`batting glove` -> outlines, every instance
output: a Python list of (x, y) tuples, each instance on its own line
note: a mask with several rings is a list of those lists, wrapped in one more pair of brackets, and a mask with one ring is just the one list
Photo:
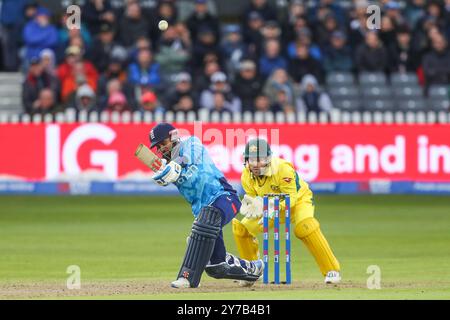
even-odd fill
[(164, 162), (163, 165), (159, 171), (155, 173), (155, 174), (152, 178), (158, 185), (165, 186), (176, 181), (179, 177), (181, 173), (181, 166), (177, 163), (173, 161), (171, 161), (166, 166)]

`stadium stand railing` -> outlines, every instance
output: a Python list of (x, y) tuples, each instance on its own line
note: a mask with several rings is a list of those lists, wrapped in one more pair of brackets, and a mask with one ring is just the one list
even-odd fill
[(450, 123), (450, 113), (445, 111), (364, 111), (344, 111), (332, 108), (331, 112), (311, 113), (299, 112), (295, 114), (286, 114), (282, 112), (273, 113), (269, 112), (220, 113), (202, 110), (197, 113), (193, 112), (176, 112), (168, 111), (164, 113), (138, 112), (140, 111), (120, 113), (116, 112), (93, 112), (89, 113), (82, 111), (78, 113), (73, 109), (69, 109), (64, 112), (43, 115), (37, 114), (32, 116), (27, 114), (5, 113), (0, 113), (0, 123), (57, 123), (93, 122), (110, 123), (138, 123), (169, 122), (186, 123), (197, 121), (208, 123), (289, 123), (332, 124), (406, 124), (445, 124)]

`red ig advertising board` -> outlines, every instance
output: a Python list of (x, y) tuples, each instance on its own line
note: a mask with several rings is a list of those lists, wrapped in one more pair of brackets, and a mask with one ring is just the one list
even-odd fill
[[(336, 181), (367, 181), (373, 179), (388, 179), (392, 181), (421, 181), (450, 182), (450, 125), (324, 125), (286, 124), (282, 125), (228, 124), (209, 124), (195, 123), (177, 125), (181, 136), (197, 135), (208, 148), (214, 161), (230, 180), (239, 180), (242, 169), (242, 154), (245, 143), (250, 137), (261, 136), (268, 139), (272, 146), (274, 153), (293, 162), (298, 172), (305, 180), (317, 182)], [(53, 181), (65, 177), (75, 178), (91, 174), (94, 180), (96, 176), (113, 180), (130, 179), (150, 171), (133, 156), (138, 143), (148, 143), (148, 133), (153, 124), (120, 124), (86, 123), (84, 124), (6, 124), (0, 126), (0, 178), (4, 180)]]

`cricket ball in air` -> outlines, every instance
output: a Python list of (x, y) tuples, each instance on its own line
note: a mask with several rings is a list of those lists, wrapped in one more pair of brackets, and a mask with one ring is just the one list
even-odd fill
[(165, 31), (168, 27), (169, 25), (167, 21), (165, 20), (161, 20), (160, 22), (159, 20), (158, 27), (161, 31)]

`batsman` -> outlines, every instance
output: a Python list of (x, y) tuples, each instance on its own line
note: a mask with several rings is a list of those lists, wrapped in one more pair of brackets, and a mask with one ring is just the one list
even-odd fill
[(190, 236), (188, 238), (186, 252), (176, 280), (170, 284), (175, 288), (194, 288), (199, 286), (201, 277), (204, 271), (211, 277), (219, 279), (232, 279), (251, 282), (258, 280), (263, 271), (263, 260), (246, 261), (226, 251), (223, 236), (222, 228), (231, 222), (241, 207), (241, 203), (237, 193), (214, 164), (207, 151), (198, 138), (193, 136), (183, 140), (179, 138), (177, 129), (169, 123), (159, 123), (150, 132), (151, 149), (155, 147), (163, 159), (163, 165), (152, 178), (159, 186), (175, 185), (181, 194), (191, 205), (194, 218)]
[[(295, 236), (305, 244), (316, 261), (322, 274), (325, 278), (325, 283), (339, 283), (341, 279), (340, 272), (340, 266), (320, 228), (320, 224), (314, 216), (314, 208), (313, 194), (307, 183), (299, 177), (292, 164), (280, 158), (272, 156), (272, 151), (266, 140), (258, 138), (249, 141), (246, 145), (244, 155), (244, 168), (241, 178), (242, 185), (245, 192), (240, 212), (245, 216), (241, 221), (235, 218), (232, 222), (232, 227), (234, 236), (240, 256), (245, 259), (254, 260), (259, 258), (259, 251), (257, 235), (263, 232), (262, 218), (263, 212), (263, 195), (269, 193), (285, 193), (290, 195), (291, 203), (291, 220)], [(269, 228), (273, 228), (273, 202), (269, 203)], [(284, 200), (280, 200), (279, 212), (284, 212), (285, 208)], [(284, 224), (284, 215), (280, 213), (280, 222)], [(252, 284), (241, 280), (242, 285)]]

